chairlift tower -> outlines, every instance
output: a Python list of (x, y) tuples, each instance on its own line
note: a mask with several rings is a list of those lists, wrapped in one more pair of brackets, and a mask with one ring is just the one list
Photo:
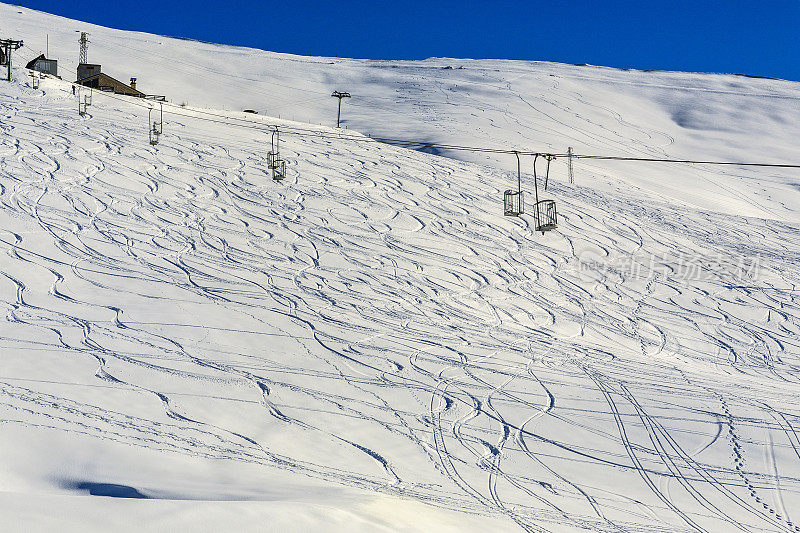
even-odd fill
[(331, 96), (338, 98), (337, 126), (338, 129), (340, 126), (341, 107), (341, 103), (343, 98), (350, 98), (351, 96), (349, 92), (334, 91)]
[(0, 39), (0, 49), (2, 49), (2, 54), (0, 54), (0, 58), (2, 58), (2, 62), (0, 62), (0, 66), (4, 65), (7, 66), (7, 81), (12, 81), (12, 60), (11, 53), (23, 46), (23, 41), (19, 40), (5, 39)]

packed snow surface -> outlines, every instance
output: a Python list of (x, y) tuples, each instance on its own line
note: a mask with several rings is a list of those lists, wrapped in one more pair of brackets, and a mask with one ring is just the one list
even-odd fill
[[(534, 231), (534, 217), (502, 217), (502, 192), (515, 184), (513, 157), (445, 151), (438, 155), (389, 146), (355, 133), (524, 150), (686, 158), (797, 162), (800, 83), (722, 75), (632, 72), (544, 63), (439, 59), (415, 62), (305, 58), (111, 30), (0, 4), (0, 30), (27, 43), (17, 54), (27, 60), (39, 54), (46, 33), (65, 80), (43, 79), (37, 90), (22, 67), (0, 88), (0, 402), (0, 522), (14, 530), (206, 530), (800, 531), (799, 260), (800, 181), (797, 170), (644, 163), (576, 162), (574, 184), (567, 182), (564, 160), (555, 161), (545, 197), (557, 200), (560, 226), (544, 236)], [(90, 58), (118, 80), (137, 75), (141, 89), (169, 97), (161, 143), (148, 144), (149, 102), (96, 92), (84, 117), (72, 92), (78, 30), (91, 32)], [(282, 126), (281, 154), (287, 161), (287, 180), (273, 183), (267, 159), (271, 127)], [(335, 111), (334, 89), (350, 90), (355, 98), (342, 104), (349, 129), (345, 136), (328, 126)], [(523, 158), (523, 185), (531, 201), (532, 158)]]

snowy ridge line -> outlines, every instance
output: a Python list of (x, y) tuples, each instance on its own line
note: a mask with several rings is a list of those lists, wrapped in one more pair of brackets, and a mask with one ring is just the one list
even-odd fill
[[(800, 100), (800, 96), (790, 96), (782, 94), (763, 92), (758, 93), (752, 92), (715, 90), (698, 86), (657, 84), (641, 82), (628, 82), (627, 85), (639, 87), (668, 89), (704, 93), (764, 98), (772, 98), (790, 100)], [(777, 81), (792, 84), (796, 81), (761, 76), (733, 73), (709, 72), (693, 72), (690, 74), (714, 76), (730, 76)], [(330, 91), (315, 91), (299, 85), (290, 85), (271, 82), (265, 82), (272, 85), (297, 91), (315, 94), (315, 98), (326, 99), (330, 98)], [(606, 67), (586, 64), (574, 65), (575, 66), (615, 70), (621, 72), (633, 72), (645, 73), (649, 72), (679, 74), (686, 74), (685, 72), (653, 69), (644, 70)], [(107, 44), (118, 49), (118, 53), (134, 50), (150, 55), (159, 57), (172, 61), (174, 57), (156, 54), (152, 51), (134, 47), (129, 45), (121, 46), (117, 43), (111, 42)], [(233, 75), (228, 72), (223, 72), (198, 63), (192, 63), (195, 67), (217, 74), (232, 76), (245, 81), (259, 81), (263, 83), (263, 79), (251, 76)], [(572, 74), (568, 75), (562, 74), (561, 78), (586, 81), (609, 82), (609, 79)], [(399, 97), (388, 97), (371, 94), (365, 94), (358, 97), (368, 100), (378, 100), (396, 103)], [(27, 58), (29, 60), (44, 54), (43, 50), (35, 49), (25, 43), (19, 50), (27, 48), (33, 55)], [(411, 63), (423, 63), (430, 60), (443, 60), (452, 59), (456, 61), (469, 60), (465, 58), (429, 58), (421, 61), (412, 60)], [(508, 60), (500, 60), (510, 63), (516, 62), (534, 64), (559, 64), (548, 62)], [(388, 63), (397, 62), (396, 60), (374, 60), (375, 63)], [(432, 104), (436, 101), (417, 100), (422, 104)], [(328, 58), (320, 57), (318, 64), (325, 64)], [(209, 43), (188, 39), (191, 41), (220, 46), (216, 43)], [(306, 62), (314, 57), (299, 56)], [(165, 36), (163, 37), (185, 40), (185, 38)], [(428, 69), (435, 69), (442, 68), (433, 65)], [(294, 59), (285, 59), (287, 61), (298, 61)], [(359, 105), (357, 101), (350, 105)]]

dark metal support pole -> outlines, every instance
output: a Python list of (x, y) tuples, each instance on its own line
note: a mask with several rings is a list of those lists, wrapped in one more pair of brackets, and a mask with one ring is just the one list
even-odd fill
[(549, 174), (550, 164), (552, 160), (552, 157), (548, 155), (549, 156), (546, 156), (547, 163), (545, 181), (545, 190), (547, 190), (549, 179)]
[(337, 128), (341, 127), (340, 126), (341, 108), (342, 98), (351, 98), (351, 95), (347, 92), (334, 91), (331, 96), (338, 98), (337, 124)]
[(536, 228), (540, 227), (540, 207), (538, 195), (538, 177), (536, 171), (536, 162), (539, 156), (537, 153), (534, 157), (534, 164), (533, 168), (534, 172), (535, 194), (535, 198), (536, 222)]

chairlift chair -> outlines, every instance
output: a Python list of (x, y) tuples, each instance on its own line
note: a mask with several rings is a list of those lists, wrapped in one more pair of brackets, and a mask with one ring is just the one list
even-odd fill
[(523, 194), (521, 190), (521, 166), (518, 152), (515, 152), (518, 164), (518, 187), (516, 191), (508, 189), (504, 193), (504, 216), (521, 216), (524, 212), (524, 203)]
[(286, 175), (286, 161), (281, 159), (282, 160), (277, 160), (277, 164), (272, 167), (272, 179), (275, 181), (280, 181), (284, 179)]
[(85, 116), (88, 110), (88, 106), (91, 105), (91, 99), (90, 95), (83, 94), (80, 85), (77, 91), (78, 107), (78, 111), (80, 116)]
[(160, 137), (163, 133), (163, 104), (161, 104), (160, 109), (160, 113), (159, 120), (157, 121), (152, 120), (152, 113), (154, 109), (151, 107), (148, 113), (149, 139), (150, 145), (154, 146), (158, 144)]
[(149, 139), (150, 145), (154, 146), (158, 144), (159, 142), (159, 137), (160, 133), (157, 126), (157, 123), (154, 122), (149, 134)]
[[(538, 191), (538, 178), (536, 168), (536, 164), (539, 154), (535, 154), (534, 160), (535, 204), (535, 216), (536, 218), (535, 229), (543, 234), (548, 231), (555, 229), (557, 226), (557, 214), (555, 201), (549, 199), (539, 200)], [(549, 177), (550, 162), (556, 157), (549, 154), (543, 155), (547, 162), (545, 177), (545, 191), (547, 188)]]
[(286, 161), (280, 158), (279, 145), (279, 132), (277, 128), (272, 132), (271, 141), (271, 150), (267, 153), (268, 167), (272, 172), (272, 179), (277, 182), (283, 180), (286, 175)]
[(504, 216), (520, 216), (524, 211), (524, 205), (522, 192), (508, 189), (504, 193)]

